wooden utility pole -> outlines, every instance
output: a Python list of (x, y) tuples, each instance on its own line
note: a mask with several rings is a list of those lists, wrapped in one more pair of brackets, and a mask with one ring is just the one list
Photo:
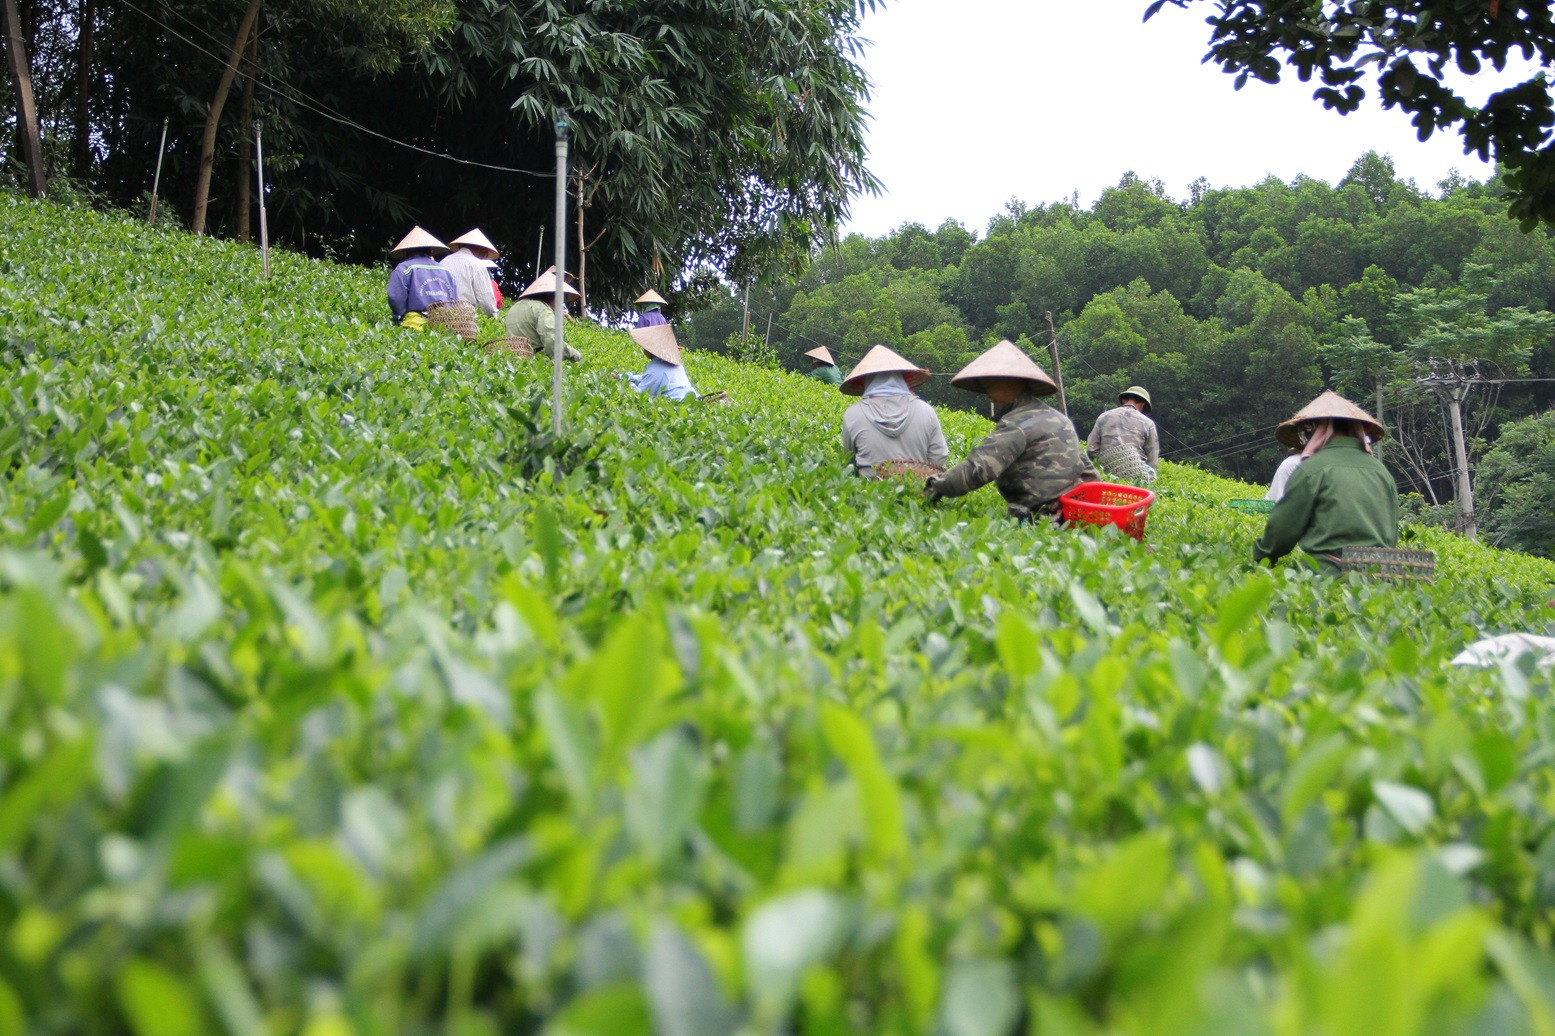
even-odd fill
[(151, 198), (148, 216), (148, 224), (154, 225), (156, 219), (161, 169), (166, 150), (166, 142), (169, 124), (169, 120), (166, 116), (163, 122), (157, 154)]
[(1062, 376), (1055, 327), (1051, 311), (1045, 311), (1045, 319), (1049, 334), (1048, 346), (1054, 370), (1054, 378), (1057, 384), (1061, 411), (1067, 416), (1067, 409), (1066, 396)]
[(30, 74), (30, 66), (16, 0), (0, 0), (0, 15), (3, 15), (8, 62), (17, 103), (18, 126), (22, 140), (23, 159), (28, 171), (30, 192), (34, 198), (44, 198), (46, 191), (46, 179), (39, 127)]

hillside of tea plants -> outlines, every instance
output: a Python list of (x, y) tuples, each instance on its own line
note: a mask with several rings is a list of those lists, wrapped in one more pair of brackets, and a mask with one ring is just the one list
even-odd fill
[[(1270, 1034), (1555, 1033), (1555, 728), (1549, 675), (1523, 666), (1454, 670), (1447, 659), (1485, 632), (1554, 632), (1555, 565), (1411, 527), (1409, 543), (1438, 551), (1437, 582), (1403, 587), (1247, 562), (1260, 523), (1221, 505), (1255, 489), (1166, 464), (1145, 541), (1011, 525), (992, 490), (930, 507), (907, 485), (846, 478), (836, 439), (844, 396), (789, 374), (689, 353), (691, 379), (734, 398), (731, 406), (644, 401), (611, 375), (642, 363), (624, 334), (574, 323), (565, 435), (550, 436), (547, 366), (388, 326), (381, 274), (278, 255), (267, 282), (253, 250), (0, 194), (0, 462), (0, 1032), (632, 1036), (797, 1033), (1266, 1033)], [(945, 418), (953, 455), (964, 455), (988, 423), (962, 412)]]

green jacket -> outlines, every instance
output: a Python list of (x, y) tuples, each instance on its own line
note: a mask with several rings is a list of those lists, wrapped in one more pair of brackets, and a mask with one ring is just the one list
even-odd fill
[[(508, 310), (503, 320), (509, 335), (527, 338), (537, 354), (550, 355), (555, 335), (555, 320), (552, 302), (531, 297), (518, 299)], [(574, 348), (563, 339), (563, 354), (565, 359), (577, 361), (582, 355)]]
[[(1357, 438), (1338, 435), (1313, 456), (1303, 461), (1290, 477), (1285, 494), (1268, 517), (1264, 533), (1253, 547), (1254, 560), (1279, 559), (1298, 546), (1308, 554), (1321, 556), (1349, 546), (1394, 547), (1398, 539), (1398, 495), (1395, 480), (1379, 459), (1364, 450)], [(1334, 567), (1325, 561), (1325, 570)]]
[(1058, 497), (1083, 481), (1094, 481), (1097, 477), (1092, 464), (1082, 451), (1072, 421), (1040, 399), (1028, 394), (1019, 398), (999, 419), (992, 433), (959, 465), (926, 481), (926, 488), (933, 497), (959, 497), (993, 481), (1006, 501), (1009, 516), (1022, 519), (1055, 512)]
[(841, 373), (836, 366), (823, 364), (805, 372), (806, 376), (811, 377), (833, 386), (840, 386), (842, 381)]

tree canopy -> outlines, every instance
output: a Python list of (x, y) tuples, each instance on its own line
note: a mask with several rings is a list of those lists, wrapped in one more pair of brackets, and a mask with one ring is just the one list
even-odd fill
[[(1368, 94), (1367, 78), (1385, 108), (1397, 107), (1409, 114), (1422, 142), (1438, 130), (1457, 129), (1466, 150), (1504, 164), (1510, 211), (1527, 228), (1541, 220), (1555, 222), (1555, 106), (1542, 71), (1491, 95), (1476, 106), (1450, 83), (1450, 70), (1473, 76), (1487, 64), (1501, 71), (1520, 58), (1543, 67), (1555, 61), (1555, 24), (1549, 3), (1538, 0), (1347, 0), (1318, 4), (1308, 0), (1216, 0), (1206, 20), (1212, 29), (1206, 59), (1235, 74), (1238, 90), (1252, 77), (1271, 84), (1280, 80), (1282, 62), (1304, 82), (1319, 79), (1314, 98), (1340, 113), (1354, 112)], [(1146, 8), (1146, 21), (1168, 3), (1186, 9), (1204, 0), (1155, 0)]]
[(216, 132), (208, 226), (215, 233), (236, 233), (251, 220), (236, 201), (251, 118), (264, 120), (271, 235), (292, 248), (359, 261), (377, 261), (412, 221), (451, 236), (478, 224), (503, 248), (503, 275), (515, 282), (530, 276), (542, 225), (552, 223), (555, 111), (566, 107), (573, 126), (568, 237), (571, 255), (585, 245), (591, 304), (615, 308), (649, 286), (686, 288), (684, 272), (709, 264), (747, 278), (799, 261), (846, 216), (851, 198), (877, 186), (864, 167), (865, 80), (856, 29), (873, 0), (446, 0), (435, 12), (404, 0), (377, 8), (393, 25), (359, 17), (360, 0), (114, 2), (91, 6), (63, 0), (23, 0), (36, 35), (40, 104), (55, 173), (73, 168), (81, 185), (115, 204), (142, 204), (150, 185), (161, 121), (171, 120), (161, 194), (175, 216), (189, 218), (206, 116), (244, 15), (256, 9), (253, 45), (238, 63), (234, 91), (249, 87), (252, 114), (227, 104)]

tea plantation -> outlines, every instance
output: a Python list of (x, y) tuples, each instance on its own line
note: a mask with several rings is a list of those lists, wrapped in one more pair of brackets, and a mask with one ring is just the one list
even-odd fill
[[(1411, 543), (1438, 551), (1438, 581), (1406, 588), (1247, 562), (1260, 523), (1220, 505), (1253, 489), (1166, 464), (1146, 540), (1013, 526), (993, 491), (930, 507), (909, 486), (845, 478), (836, 433), (846, 399), (816, 382), (693, 353), (690, 377), (734, 406), (640, 400), (610, 375), (642, 364), (624, 334), (573, 326), (566, 435), (550, 438), (547, 366), (388, 326), (380, 274), (278, 255), (268, 282), (253, 250), (0, 195), (0, 460), (0, 1033), (524, 1034), (941, 1033), (1555, 1034), (1555, 722), (1547, 673), (1451, 669), (1446, 660), (1482, 632), (1552, 631), (1555, 565), (1411, 528)], [(986, 420), (948, 414), (953, 456), (981, 438)]]

